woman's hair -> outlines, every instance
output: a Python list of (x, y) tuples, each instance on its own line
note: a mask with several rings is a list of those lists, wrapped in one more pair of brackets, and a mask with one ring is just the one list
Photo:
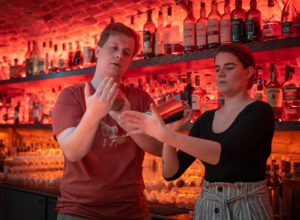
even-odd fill
[(138, 34), (132, 29), (121, 23), (109, 23), (111, 24), (107, 25), (101, 34), (98, 44), (98, 46), (102, 47), (106, 42), (110, 35), (116, 33), (116, 34), (121, 33), (126, 35), (127, 36), (132, 37), (135, 41), (135, 48), (133, 53), (133, 57), (136, 55), (139, 49), (140, 45), (140, 38)]
[[(238, 43), (228, 43), (221, 45), (217, 50), (215, 56), (216, 57), (218, 53), (223, 52), (231, 53), (231, 54), (235, 55), (242, 64), (245, 69), (252, 65), (255, 70), (255, 60), (253, 55), (249, 48), (248, 48), (242, 44)], [(248, 81), (247, 89), (249, 90), (252, 86), (253, 82), (255, 78), (255, 72), (254, 72), (251, 77)]]

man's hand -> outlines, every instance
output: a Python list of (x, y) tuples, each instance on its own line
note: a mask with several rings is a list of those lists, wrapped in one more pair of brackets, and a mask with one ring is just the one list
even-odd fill
[(94, 115), (96, 120), (100, 121), (110, 110), (118, 93), (118, 84), (111, 78), (105, 77), (103, 81), (99, 84), (94, 94), (92, 96), (90, 92), (90, 87), (89, 83), (85, 83), (84, 93), (85, 95), (86, 111), (90, 111)]

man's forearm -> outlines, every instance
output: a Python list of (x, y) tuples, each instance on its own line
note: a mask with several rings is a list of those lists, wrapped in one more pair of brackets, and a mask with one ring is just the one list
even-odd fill
[(70, 128), (65, 130), (60, 134), (58, 135), (58, 139), (60, 146), (61, 144), (62, 149), (66, 156), (69, 160), (75, 162), (83, 158), (89, 151), (92, 145), (99, 123), (94, 120), (92, 116), (89, 112), (86, 112), (77, 126), (78, 127)]
[(138, 146), (145, 151), (156, 156), (162, 157), (162, 146), (163, 146), (162, 142), (161, 142), (154, 138), (144, 134), (133, 134), (135, 135), (131, 135), (131, 136)]

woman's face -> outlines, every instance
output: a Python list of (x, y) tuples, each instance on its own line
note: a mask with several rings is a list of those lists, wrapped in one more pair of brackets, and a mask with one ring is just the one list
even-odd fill
[(236, 56), (230, 53), (226, 52), (220, 52), (216, 55), (215, 62), (215, 80), (218, 88), (220, 92), (221, 92), (226, 96), (233, 96), (236, 94), (247, 90), (247, 87), (250, 76), (251, 77), (252, 73), (249, 72), (249, 68), (245, 69), (243, 65)]

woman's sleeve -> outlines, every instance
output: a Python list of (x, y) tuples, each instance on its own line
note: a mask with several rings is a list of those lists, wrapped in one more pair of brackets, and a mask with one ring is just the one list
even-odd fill
[(269, 133), (274, 131), (274, 125), (273, 112), (271, 107), (266, 103), (259, 103), (239, 118), (237, 125), (232, 129), (231, 129), (230, 133), (225, 136), (222, 141), (220, 141), (221, 146), (221, 150), (220, 159), (218, 165), (226, 164), (229, 162), (238, 161), (242, 158), (248, 153)]
[[(174, 176), (168, 178), (164, 178), (168, 181), (171, 181), (176, 179), (180, 177), (186, 170), (195, 160), (196, 158), (178, 149), (177, 154), (179, 162), (179, 168), (177, 172)], [(194, 124), (191, 129), (189, 136), (198, 137), (200, 132), (200, 117)]]

